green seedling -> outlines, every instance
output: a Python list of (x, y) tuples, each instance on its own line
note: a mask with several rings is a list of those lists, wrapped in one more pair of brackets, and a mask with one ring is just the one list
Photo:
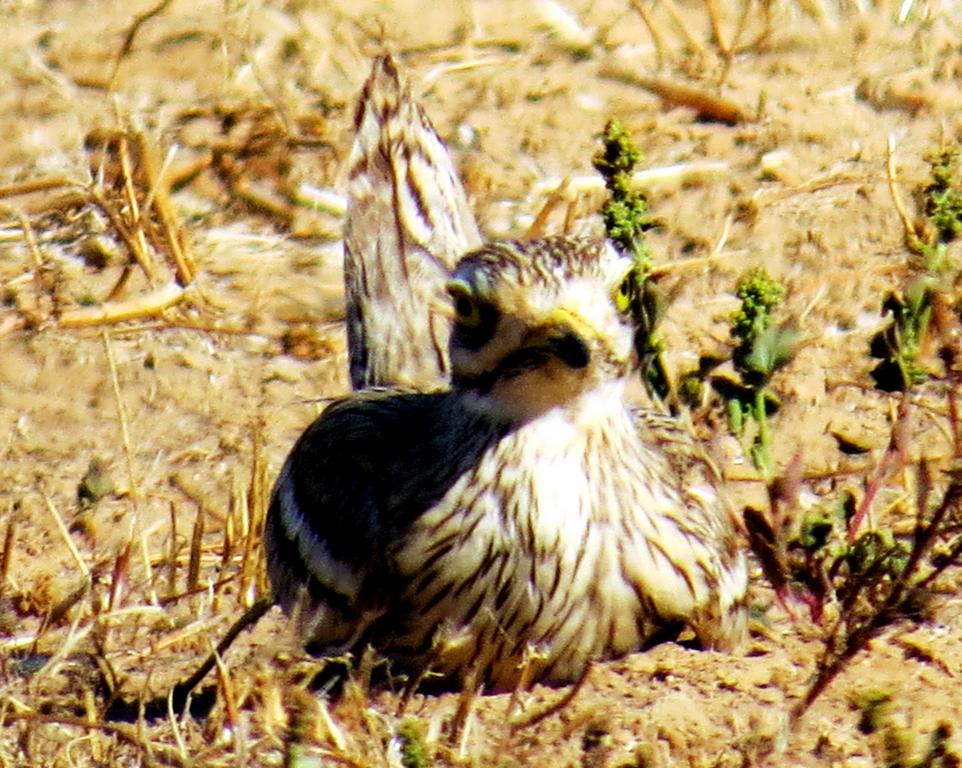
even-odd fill
[(908, 249), (916, 257), (912, 265), (914, 273), (902, 291), (889, 293), (882, 305), (882, 315), (891, 315), (891, 321), (873, 336), (870, 342), (870, 354), (879, 361), (870, 373), (878, 389), (885, 391), (903, 391), (926, 380), (930, 374), (918, 361), (930, 340), (933, 309), (940, 293), (947, 290), (956, 276), (957, 267), (948, 246), (962, 234), (962, 186), (958, 178), (958, 147), (944, 148), (927, 158), (931, 168), (931, 183), (919, 191), (919, 206), (925, 217), (920, 227), (907, 227), (905, 239)]
[(423, 728), (419, 722), (412, 718), (406, 718), (399, 723), (395, 731), (395, 735), (400, 744), (400, 757), (401, 765), (405, 768), (426, 768), (430, 763), (424, 735)]
[(918, 244), (918, 252), (925, 260), (927, 271), (935, 273), (953, 269), (953, 265), (947, 257), (948, 245), (962, 234), (962, 189), (957, 179), (959, 151), (958, 147), (944, 148), (927, 158), (931, 167), (932, 181), (923, 191), (923, 207), (925, 214), (935, 232), (924, 239)]
[(929, 275), (923, 275), (909, 284), (903, 294), (889, 293), (883, 304), (883, 314), (890, 314), (893, 318), (888, 325), (873, 336), (870, 343), (870, 354), (881, 361), (870, 372), (877, 387), (884, 391), (904, 391), (911, 386), (927, 379), (929, 375), (917, 362), (924, 341), (928, 333), (934, 299), (934, 281)]
[(603, 147), (593, 158), (593, 166), (603, 176), (609, 196), (601, 210), (608, 238), (620, 249), (632, 257), (634, 268), (625, 299), (635, 322), (635, 346), (640, 360), (642, 377), (650, 393), (664, 400), (669, 394), (669, 379), (663, 357), (664, 343), (655, 329), (663, 313), (663, 300), (650, 275), (652, 258), (645, 233), (658, 224), (650, 212), (646, 195), (632, 188), (631, 178), (641, 156), (629, 133), (616, 118), (606, 124), (602, 139)]
[[(812, 545), (825, 542), (817, 549), (824, 595), (815, 595), (823, 603), (829, 601), (835, 605), (837, 616), (828, 629), (823, 653), (814, 682), (792, 714), (796, 722), (829, 684), (871, 640), (887, 628), (901, 621), (920, 622), (925, 620), (930, 608), (933, 582), (948, 570), (962, 565), (962, 479), (958, 476), (952, 479), (947, 489), (934, 501), (929, 498), (930, 489), (919, 497), (915, 530), (910, 537), (897, 538), (888, 530), (868, 530), (849, 542), (839, 526), (833, 525), (825, 537), (818, 535), (807, 542)], [(776, 577), (781, 581), (799, 581), (788, 554), (770, 561), (788, 563), (788, 572)], [(774, 552), (790, 550), (792, 542), (779, 546), (776, 541)]]
[(909, 729), (899, 726), (894, 715), (896, 702), (891, 694), (881, 691), (869, 691), (855, 698), (853, 703), (860, 713), (859, 731), (867, 735), (875, 735), (878, 740), (883, 765), (888, 768), (958, 768), (962, 763), (962, 758), (949, 743), (953, 732), (950, 723), (940, 722), (931, 734), (924, 754), (914, 753), (913, 744), (916, 740), (915, 736)]
[(737, 343), (732, 356), (734, 367), (741, 380), (735, 383), (714, 379), (712, 384), (726, 400), (730, 427), (735, 435), (741, 435), (748, 420), (754, 421), (757, 426), (757, 433), (751, 447), (752, 460), (768, 481), (772, 476), (771, 451), (771, 436), (768, 418), (777, 409), (778, 400), (767, 388), (774, 373), (792, 359), (797, 339), (797, 331), (786, 325), (772, 325), (772, 313), (784, 298), (785, 288), (769, 277), (760, 267), (746, 275), (737, 286), (736, 293), (742, 305), (732, 316), (732, 334)]

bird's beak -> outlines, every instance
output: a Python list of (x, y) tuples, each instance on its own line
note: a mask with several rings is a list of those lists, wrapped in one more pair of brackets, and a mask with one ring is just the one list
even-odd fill
[(575, 313), (562, 309), (557, 309), (549, 315), (545, 322), (529, 332), (524, 341), (524, 348), (531, 351), (548, 352), (571, 368), (578, 369), (586, 368), (591, 358), (589, 341), (597, 336), (593, 328)]

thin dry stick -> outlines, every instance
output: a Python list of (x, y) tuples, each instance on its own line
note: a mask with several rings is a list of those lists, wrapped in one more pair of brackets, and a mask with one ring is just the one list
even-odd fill
[(117, 413), (120, 426), (131, 493), (133, 499), (139, 499), (140, 494), (134, 470), (133, 459), (127, 415), (120, 387), (115, 357), (110, 336), (107, 330), (102, 330), (102, 337), (109, 368)]
[(167, 709), (168, 718), (174, 738), (176, 744), (181, 757), (185, 763), (189, 762), (189, 757), (179, 722), (179, 717), (174, 708), (173, 693), (173, 689), (167, 698), (168, 710)]
[(108, 597), (108, 611), (112, 612), (119, 608), (122, 601), (129, 577), (130, 555), (131, 544), (129, 540), (115, 558), (109, 590)]
[(48, 214), (67, 213), (81, 208), (89, 202), (89, 196), (85, 190), (76, 185), (77, 190), (63, 193), (52, 197), (45, 196), (33, 201), (24, 201), (23, 211), (32, 216), (42, 216)]
[(736, 54), (740, 52), (740, 48), (738, 43), (745, 30), (750, 13), (753, 7), (753, 0), (748, 0), (743, 4), (741, 13), (730, 43), (730, 54), (725, 66), (725, 76), (722, 81), (727, 77), (727, 73)]
[(114, 92), (118, 71), (121, 63), (131, 50), (137, 35), (145, 23), (165, 10), (172, 0), (162, 0), (157, 5), (135, 16), (134, 20), (128, 29), (123, 42), (115, 57), (114, 63), (108, 83), (108, 89)]
[(904, 447), (901, 443), (903, 428), (908, 415), (909, 400), (908, 396), (904, 396), (899, 406), (898, 413), (893, 419), (893, 427), (889, 445), (881, 459), (872, 478), (867, 485), (864, 498), (850, 521), (847, 536), (847, 543), (854, 544), (858, 530), (871, 505), (887, 477), (900, 466), (904, 467)]
[(198, 503), (197, 511), (195, 521), (193, 528), (190, 550), (186, 590), (191, 591), (196, 590), (199, 582), (201, 552), (205, 526), (206, 506), (202, 503)]
[(223, 581), (227, 576), (228, 569), (233, 558), (235, 546), (238, 536), (238, 527), (247, 528), (243, 522), (238, 523), (238, 518), (245, 520), (249, 517), (246, 508), (246, 490), (242, 486), (241, 481), (236, 472), (232, 474), (230, 495), (226, 517), (222, 526), (222, 539), (220, 565), (216, 581)]
[(37, 192), (66, 187), (77, 187), (78, 183), (66, 177), (51, 177), (49, 178), (41, 178), (8, 185), (0, 186), (0, 199), (25, 195)]
[(667, 46), (663, 36), (655, 24), (652, 16), (644, 4), (643, 0), (630, 0), (630, 4), (640, 15), (652, 38), (656, 52), (657, 67), (661, 69), (666, 59)]
[(157, 315), (184, 299), (186, 290), (174, 280), (145, 294), (122, 301), (111, 302), (98, 306), (76, 308), (63, 311), (58, 320), (58, 326), (65, 329), (107, 325)]
[(90, 722), (86, 718), (63, 715), (43, 714), (35, 711), (9, 710), (0, 716), (3, 722), (24, 722), (34, 724), (48, 724), (81, 729), (85, 731), (106, 731), (129, 743), (148, 755), (152, 748), (162, 753), (164, 759), (184, 768), (189, 768), (195, 764), (191, 761), (184, 763), (174, 749), (161, 743), (150, 744), (139, 730), (127, 725), (102, 721)]
[(38, 303), (43, 296), (49, 294), (56, 312), (58, 305), (56, 291), (47, 286), (45, 279), (44, 260), (36, 239), (35, 234), (29, 220), (22, 212), (16, 211), (16, 216), (20, 225), (23, 236), (34, 264), (35, 289), (37, 293)]
[(609, 57), (600, 67), (599, 73), (602, 77), (645, 89), (653, 93), (668, 104), (684, 106), (693, 109), (702, 118), (732, 125), (750, 120), (749, 116), (740, 106), (730, 99), (710, 92), (697, 86), (663, 78), (645, 76), (621, 62)]
[(2, 553), (0, 553), (0, 596), (3, 595), (9, 573), (12, 560), (13, 544), (15, 540), (17, 517), (12, 513), (7, 515), (7, 526), (5, 532)]
[(715, 0), (704, 0), (708, 13), (713, 35), (717, 46), (723, 57), (727, 59), (731, 58), (732, 53), (731, 48), (726, 40), (721, 27), (720, 13)]
[(239, 723), (239, 715), (234, 685), (229, 672), (220, 654), (213, 650), (212, 653), (216, 664), (218, 682), (221, 692), (221, 697), (224, 703), (227, 723), (232, 730), (236, 730)]
[(150, 281), (154, 281), (154, 272), (148, 255), (144, 249), (141, 240), (133, 233), (122, 215), (104, 194), (101, 188), (91, 187), (88, 191), (89, 201), (98, 207), (108, 219), (113, 228)]
[[(120, 162), (123, 181), (123, 187), (129, 212), (129, 217), (133, 230), (133, 235), (140, 251), (145, 256), (144, 263), (150, 267), (144, 270), (149, 284), (153, 285), (155, 274), (152, 264), (149, 259), (149, 247), (146, 239), (144, 226), (145, 220), (141, 213), (136, 191), (130, 159), (127, 132), (121, 132), (118, 137), (118, 155)], [(121, 119), (118, 103), (115, 98), (114, 103), (118, 121)], [(143, 164), (142, 156), (139, 163)]]
[(140, 511), (139, 507), (140, 493), (134, 469), (133, 455), (130, 438), (127, 415), (120, 387), (116, 363), (111, 340), (107, 330), (102, 330), (102, 336), (109, 367), (117, 412), (120, 425), (130, 488), (130, 493), (134, 507), (134, 514), (131, 521), (131, 531), (137, 530), (139, 534), (139, 543), (146, 581), (149, 586), (149, 594), (151, 603), (156, 605), (158, 601), (153, 581), (151, 561), (145, 533), (140, 523)]
[(680, 12), (673, 0), (661, 0), (662, 4), (668, 11), (676, 25), (681, 32), (689, 46), (701, 57), (707, 56), (707, 52), (703, 45), (695, 38), (690, 29), (690, 24)]
[(168, 596), (172, 596), (176, 594), (176, 583), (178, 562), (177, 561), (178, 540), (177, 523), (177, 514), (175, 505), (172, 500), (169, 505), (170, 511), (170, 524), (169, 541), (168, 564)]
[(578, 218), (579, 207), (579, 201), (577, 197), (575, 197), (568, 201), (565, 214), (562, 231), (566, 234), (573, 232), (575, 224)]
[(129, 261), (123, 265), (121, 273), (117, 280), (106, 296), (104, 303), (110, 303), (116, 300), (125, 288), (133, 272), (132, 264)]
[(153, 147), (142, 132), (137, 132), (134, 137), (137, 144), (148, 185), (147, 197), (144, 206), (144, 216), (148, 212), (152, 204), (160, 218), (174, 263), (178, 282), (183, 286), (190, 284), (196, 275), (196, 264), (170, 199), (169, 184), (162, 180), (164, 167), (160, 167)]
[(525, 719), (511, 723), (511, 730), (515, 731), (530, 727), (542, 721), (553, 714), (559, 711), (571, 703), (583, 687), (593, 666), (589, 661), (578, 680), (559, 698)]
[(79, 568), (85, 579), (89, 581), (90, 575), (90, 569), (83, 559), (64, 522), (59, 512), (54, 505), (50, 497), (43, 493), (42, 497), (49, 512), (61, 536), (65, 542), (71, 555)]
[(250, 478), (246, 508), (247, 515), (245, 528), (243, 532), (244, 544), (240, 573), (242, 589), (245, 594), (251, 587), (257, 587), (258, 576), (263, 576), (265, 569), (257, 567), (256, 549), (261, 539), (268, 504), (267, 493), (266, 467), (262, 453), (262, 426), (259, 420), (254, 429), (250, 473)]
[(896, 138), (891, 133), (888, 138), (887, 152), (886, 173), (888, 186), (893, 203), (902, 223), (905, 238), (910, 247), (917, 238), (912, 220), (907, 211), (901, 197), (896, 180), (897, 174), (895, 160)]
[(558, 186), (551, 194), (537, 215), (525, 234), (525, 239), (531, 239), (543, 236), (547, 229), (548, 220), (553, 212), (568, 198), (571, 184), (571, 176), (566, 176)]

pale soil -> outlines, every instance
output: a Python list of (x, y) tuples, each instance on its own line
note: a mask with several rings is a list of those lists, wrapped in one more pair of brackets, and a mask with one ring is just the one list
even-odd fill
[[(750, 266), (763, 265), (790, 288), (785, 310), (803, 332), (804, 347), (774, 383), (784, 403), (774, 423), (779, 468), (800, 451), (807, 480), (801, 503), (811, 505), (863, 487), (889, 441), (894, 399), (871, 389), (867, 348), (886, 291), (901, 285), (906, 254), (884, 171), (891, 136), (907, 202), (928, 171), (922, 157), (945, 137), (962, 138), (962, 6), (917, 3), (903, 26), (894, 23), (898, 7), (868, 12), (776, 2), (771, 37), (734, 58), (721, 90), (749, 115), (735, 126), (696, 121), (690, 109), (663, 104), (647, 91), (600, 76), (601, 61), (611, 54), (644, 74), (657, 72), (652, 37), (631, 5), (613, 0), (566, 4), (593, 37), (593, 47), (577, 55), (545, 28), (536, 3), (373, 3), (172, 3), (141, 26), (108, 94), (104, 87), (134, 16), (149, 4), (0, 2), (0, 185), (58, 176), (85, 184), (91, 176), (83, 139), (92, 130), (128, 125), (143, 130), (162, 157), (175, 146), (174, 169), (206, 156), (214, 143), (240, 142), (254, 127), (255, 107), (310, 143), (242, 160), (248, 182), (278, 200), (302, 183), (339, 190), (338, 169), (349, 148), (350, 107), (382, 35), (400, 55), (428, 111), (455, 151), (484, 231), (491, 237), (522, 234), (545, 200), (538, 183), (570, 174), (589, 177), (599, 129), (615, 114), (631, 129), (650, 167), (709, 160), (725, 167), (650, 188), (652, 207), (666, 225), (651, 238), (659, 262), (716, 254), (714, 263), (671, 273), (664, 282), (673, 298), (664, 326), (673, 371), (693, 368), (699, 354), (726, 350), (734, 284)], [(305, 737), (343, 765), (397, 765), (397, 697), (383, 693), (330, 705), (295, 692), (303, 669), (281, 616), (272, 614), (225, 655), (230, 691), (206, 721), (160, 722), (122, 732), (31, 720), (82, 717), (96, 724), (103, 704), (98, 669), (112, 668), (125, 698), (157, 696), (194, 667), (262, 585), (242, 564), (244, 499), (262, 471), (270, 482), (294, 439), (329, 397), (346, 391), (337, 215), (300, 204), (284, 219), (247, 206), (210, 172), (201, 172), (172, 197), (200, 268), (186, 304), (155, 319), (79, 330), (12, 327), (21, 317), (48, 318), (52, 292), (63, 307), (104, 298), (121, 273), (121, 256), (99, 271), (78, 257), (85, 234), (108, 229), (102, 216), (35, 213), (60, 191), (1, 198), (0, 261), (0, 531), (14, 530), (0, 605), (0, 765), (182, 764), (279, 764), (290, 712), (300, 711)], [(757, 574), (753, 603), (763, 614), (746, 655), (733, 657), (667, 645), (595, 668), (572, 702), (532, 726), (509, 727), (565, 691), (536, 688), (512, 710), (507, 696), (477, 698), (458, 741), (445, 734), (459, 697), (414, 697), (405, 710), (422, 724), (437, 759), (474, 765), (885, 765), (881, 737), (860, 733), (857, 700), (876, 690), (892, 696), (890, 718), (918, 751), (939, 722), (962, 725), (962, 606), (950, 581), (937, 597), (933, 621), (888, 631), (859, 656), (798, 724), (789, 728), (788, 711), (805, 691), (818, 662), (823, 628), (787, 617)], [(684, 37), (659, 3), (654, 16), (670, 50), (660, 76), (693, 80), (710, 91), (723, 74), (702, 2), (677, 6), (700, 53), (684, 49)], [(909, 421), (911, 452), (943, 468), (952, 448), (944, 398), (935, 384), (922, 386)], [(700, 431), (723, 462), (737, 501), (763, 504), (763, 491), (717, 413), (698, 416)], [(906, 476), (889, 479), (873, 508), (884, 521), (909, 526)], [(82, 511), (76, 493), (93, 457), (104, 461), (116, 490)], [(197, 594), (184, 596), (195, 515), (207, 511)], [(106, 610), (117, 555), (132, 538), (126, 589)], [(872, 448), (864, 456), (843, 456), (831, 431)], [(721, 1), (722, 26), (730, 37), (740, 6)], [(742, 41), (753, 41), (761, 30), (761, 11), (753, 6)], [(222, 565), (224, 527), (233, 526), (233, 556)], [(579, 210), (587, 215), (602, 201), (598, 192), (583, 194)], [(29, 220), (39, 250), (28, 250), (19, 213)], [(63, 604), (85, 582), (84, 568), (92, 573), (93, 590)], [(875, 99), (856, 97), (864, 77), (875, 85)], [(149, 289), (137, 271), (124, 297)], [(233, 129), (209, 115), (237, 109)], [(293, 328), (307, 341), (299, 347), (283, 340)], [(107, 351), (115, 358), (121, 418)], [(72, 555), (55, 517), (69, 526)]]

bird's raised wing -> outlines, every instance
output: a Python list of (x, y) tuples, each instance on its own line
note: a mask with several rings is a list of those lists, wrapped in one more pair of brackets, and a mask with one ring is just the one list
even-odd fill
[(377, 58), (360, 97), (355, 116), (355, 140), (349, 162), (349, 203), (344, 239), (344, 259), (350, 377), (355, 389), (377, 386), (402, 386), (426, 390), (445, 384), (448, 379), (447, 343), (450, 330), (449, 319), (435, 311), (440, 302), (447, 302), (444, 286), (452, 267), (464, 252), (480, 245), (481, 238), (461, 184), (445, 146), (402, 79), (390, 54)]

